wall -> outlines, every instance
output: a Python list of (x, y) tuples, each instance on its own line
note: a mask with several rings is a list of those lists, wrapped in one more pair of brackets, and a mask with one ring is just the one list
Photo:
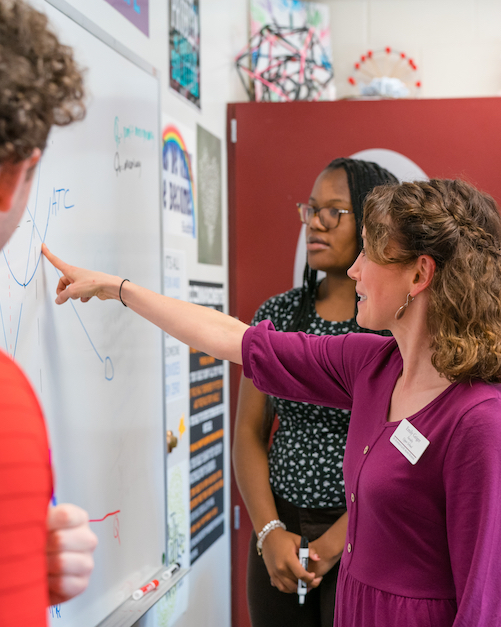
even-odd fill
[(442, 98), (488, 96), (498, 95), (501, 89), (501, 4), (498, 0), (323, 0), (331, 9), (331, 34), (333, 59), (338, 97), (345, 97), (355, 93), (346, 80), (353, 71), (353, 64), (368, 50), (381, 50), (388, 46), (407, 53), (417, 63), (422, 84), (420, 98)]
[[(232, 62), (247, 40), (247, 0), (200, 0), (201, 37), (201, 112), (168, 89), (168, 2), (164, 0), (149, 0), (149, 38), (144, 35), (115, 9), (103, 0), (67, 0), (71, 5), (125, 46), (159, 70), (162, 88), (162, 112), (196, 132), (197, 123), (221, 140), (223, 172), (223, 266), (197, 264), (196, 241), (172, 237), (167, 243), (168, 247), (186, 250), (186, 278), (225, 284), (225, 308), (227, 312), (227, 243), (226, 112), (226, 103), (246, 99)], [(229, 415), (227, 409), (224, 420), (225, 438), (225, 534), (195, 562), (189, 576), (189, 607), (175, 625), (180, 627), (229, 626), (231, 622), (230, 580), (231, 576), (230, 554), (229, 437)], [(229, 378), (226, 365), (225, 379), (226, 383), (225, 400), (228, 407)]]

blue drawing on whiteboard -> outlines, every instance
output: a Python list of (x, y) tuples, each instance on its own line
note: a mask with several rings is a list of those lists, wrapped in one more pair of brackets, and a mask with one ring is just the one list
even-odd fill
[[(98, 351), (95, 346), (84, 324), (79, 315), (73, 302), (70, 299), (70, 303), (88, 339), (88, 340), (97, 356), (102, 363), (104, 363), (105, 369), (105, 376), (106, 380), (111, 381), (114, 376), (114, 369), (112, 361), (110, 357), (103, 358)], [(56, 270), (58, 277), (61, 276)]]
[(61, 606), (59, 603), (58, 605), (54, 605), (50, 607), (50, 614), (52, 618), (61, 618)]
[(119, 118), (115, 116), (114, 125), (114, 135), (117, 148), (117, 150), (119, 146), (122, 138), (122, 136), (120, 132)]
[[(27, 288), (33, 280), (39, 267), (42, 255), (41, 250), (37, 253), (33, 240), (38, 236), (37, 244), (42, 245), (46, 239), (51, 215), (57, 216), (62, 207), (67, 210), (76, 206), (66, 199), (71, 190), (63, 187), (57, 189), (53, 188), (52, 196), (49, 200), (49, 205), (43, 235), (37, 225), (38, 194), (40, 181), (41, 163), (38, 169), (37, 189), (34, 212), (27, 205), (26, 212), (29, 218), (25, 223), (31, 223), (30, 229), (28, 253), (24, 277), (15, 274), (6, 253), (8, 246), (4, 247), (2, 254), (10, 274), (15, 283), (21, 287)], [(80, 323), (85, 334), (96, 355), (104, 366), (106, 380), (111, 381), (114, 377), (114, 367), (111, 358), (107, 356), (103, 358), (97, 349), (88, 332), (73, 302), (70, 299), (70, 303), (77, 318)], [(20, 305), (14, 345), (10, 351), (7, 339), (6, 326), (2, 309), (0, 304), (0, 320), (2, 327), (6, 351), (11, 353), (12, 357), (16, 357), (23, 307), (23, 302)], [(53, 268), (59, 281), (60, 275), (57, 269)], [(34, 267), (30, 275), (30, 260)], [(34, 258), (30, 257), (33, 250)]]

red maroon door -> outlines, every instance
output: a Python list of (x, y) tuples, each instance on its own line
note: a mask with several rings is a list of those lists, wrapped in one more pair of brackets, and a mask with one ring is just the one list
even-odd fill
[[(232, 104), (228, 106), (229, 224), (230, 313), (246, 322), (250, 321), (255, 310), (267, 298), (292, 287), (293, 262), (300, 228), (295, 202), (307, 202), (315, 177), (331, 159), (370, 149), (386, 149), (402, 154), (417, 164), (429, 177), (464, 178), (501, 201), (501, 98), (479, 99), (386, 101), (347, 101), (314, 103), (254, 103)], [(251, 525), (232, 475), (232, 508), (240, 506), (240, 528), (232, 531), (232, 627), (249, 627), (245, 588), (246, 560)], [(240, 368), (231, 366), (231, 426), (233, 431)], [(233, 132), (236, 142), (232, 141), (232, 120), (237, 120)]]

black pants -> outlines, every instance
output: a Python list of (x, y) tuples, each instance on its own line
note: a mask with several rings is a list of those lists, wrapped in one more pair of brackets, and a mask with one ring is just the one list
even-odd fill
[[(247, 595), (252, 627), (332, 627), (333, 623), (335, 595), (339, 563), (334, 566), (324, 577), (319, 587), (307, 593), (304, 605), (299, 606), (297, 594), (283, 593), (271, 585), (269, 576), (263, 558), (257, 555), (255, 533), (253, 532), (250, 540), (247, 575)], [(288, 531), (307, 537), (309, 541), (313, 541), (323, 534), (346, 510), (331, 508), (325, 509), (299, 508), (275, 495), (275, 500), (280, 520), (285, 523)]]

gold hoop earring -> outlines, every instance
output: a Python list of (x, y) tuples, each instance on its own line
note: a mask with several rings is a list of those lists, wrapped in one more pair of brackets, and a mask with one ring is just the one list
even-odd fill
[(396, 320), (400, 320), (403, 316), (406, 310), (409, 305), (414, 299), (414, 297), (411, 297), (410, 293), (408, 293), (406, 301), (406, 303), (399, 308), (396, 312), (395, 314), (395, 318)]

